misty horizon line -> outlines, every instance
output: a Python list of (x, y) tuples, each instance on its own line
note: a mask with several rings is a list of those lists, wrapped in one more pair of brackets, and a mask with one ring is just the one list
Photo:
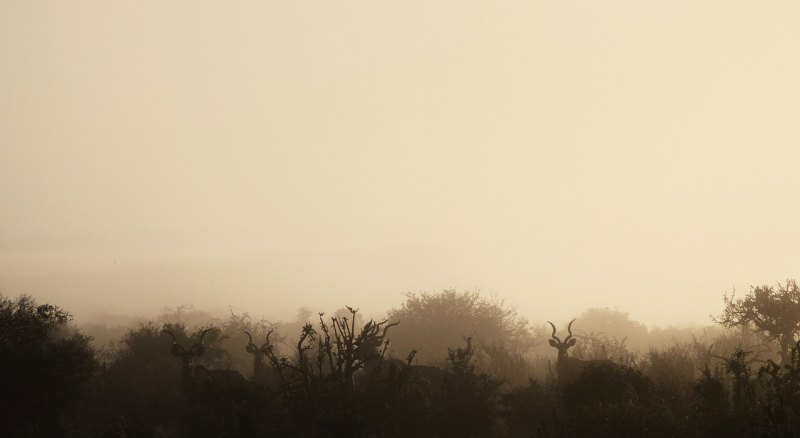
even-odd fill
[[(99, 311), (77, 317), (67, 308), (62, 307), (57, 303), (46, 303), (55, 305), (73, 315), (73, 321), (77, 326), (93, 324), (111, 326), (129, 326), (133, 324), (145, 324), (157, 322), (161, 319), (165, 322), (180, 322), (163, 319), (168, 314), (178, 315), (182, 312), (188, 315), (193, 313), (206, 314), (208, 321), (223, 322), (230, 316), (248, 316), (255, 322), (264, 322), (277, 326), (285, 324), (305, 322), (317, 323), (320, 316), (327, 319), (336, 315), (338, 311), (351, 307), (357, 310), (364, 323), (368, 321), (385, 321), (401, 323), (404, 321), (387, 320), (387, 314), (400, 306), (388, 308), (382, 314), (362, 314), (359, 307), (346, 303), (335, 309), (320, 310), (310, 306), (299, 306), (296, 312), (309, 311), (312, 317), (302, 321), (293, 316), (287, 314), (277, 317), (260, 316), (246, 309), (240, 309), (236, 306), (228, 306), (224, 308), (217, 306), (204, 307), (186, 303), (173, 306), (164, 304), (158, 311), (129, 313), (108, 311)], [(565, 326), (571, 321), (580, 322), (580, 315), (593, 310), (616, 312), (630, 316), (630, 312), (616, 307), (588, 307), (582, 309), (572, 316), (564, 316), (545, 319), (531, 319), (517, 312), (518, 316), (527, 321), (529, 329), (548, 326), (548, 322), (552, 322), (559, 326)], [(669, 325), (649, 324), (631, 317), (629, 321), (639, 324), (650, 331), (677, 329), (700, 329), (719, 325), (711, 319), (716, 315), (709, 315), (709, 322), (704, 324), (697, 323), (689, 324), (673, 324)], [(215, 325), (206, 323), (185, 326), (191, 330)], [(469, 291), (456, 290), (460, 292), (481, 291), (477, 288)], [(504, 308), (516, 311), (514, 307), (504, 306)], [(16, 297), (7, 295), (10, 299)], [(493, 293), (490, 297), (498, 296)], [(454, 289), (442, 289), (446, 291)], [(31, 294), (19, 294), (18, 296)], [(482, 298), (488, 297), (482, 294)]]

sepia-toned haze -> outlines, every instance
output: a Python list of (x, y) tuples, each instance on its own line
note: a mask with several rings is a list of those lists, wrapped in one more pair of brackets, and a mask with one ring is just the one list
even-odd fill
[(534, 322), (572, 317), (589, 307), (614, 307), (650, 325), (705, 323), (722, 308), (722, 293), (800, 276), (800, 175), (800, 34), (798, 1), (526, 1), (495, 3), (465, 1), (231, 2), (180, 1), (48, 2), (11, 0), (0, 3), (0, 293), (11, 296), (27, 293), (84, 317), (97, 313), (146, 313), (181, 304), (291, 317), (299, 306), (328, 311), (349, 303), (375, 316), (403, 302), (403, 293), (456, 288), (494, 293)]

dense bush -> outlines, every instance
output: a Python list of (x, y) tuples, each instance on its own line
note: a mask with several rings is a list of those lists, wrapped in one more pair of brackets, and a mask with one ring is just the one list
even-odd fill
[(417, 352), (416, 358), (419, 363), (440, 366), (445, 366), (448, 349), (460, 344), (463, 338), (470, 337), (473, 341), (473, 363), (484, 372), (490, 373), (511, 384), (525, 384), (531, 369), (524, 359), (526, 352), (534, 343), (527, 321), (510, 308), (504, 306), (501, 300), (494, 298), (484, 298), (476, 291), (459, 292), (455, 290), (446, 290), (439, 293), (408, 294), (402, 306), (388, 311), (388, 319), (401, 322), (391, 335), (391, 351), (395, 356), (404, 357), (412, 350)]
[(69, 324), (71, 318), (69, 314), (58, 307), (46, 304), (40, 306), (29, 296), (22, 296), (15, 300), (0, 295), (0, 431), (2, 436), (57, 436), (63, 433), (64, 425), (61, 417), (68, 404), (78, 396), (83, 384), (91, 375), (97, 366), (88, 338), (72, 330)]
[[(437, 318), (449, 302), (461, 305), (441, 321), (362, 321), (356, 309), (346, 308), (296, 327), (298, 333), (277, 335), (275, 325), (234, 313), (214, 326), (186, 327), (181, 321), (142, 325), (127, 332), (98, 362), (87, 338), (71, 328), (69, 314), (52, 305), (38, 305), (28, 297), (11, 300), (0, 297), (1, 436), (162, 437), (280, 436), (285, 437), (472, 437), (721, 436), (791, 437), (800, 435), (800, 344), (794, 344), (779, 363), (780, 352), (752, 351), (745, 347), (759, 338), (745, 331), (725, 333), (714, 342), (680, 342), (639, 355), (628, 352), (624, 338), (600, 333), (579, 334), (575, 354), (568, 363), (574, 373), (551, 373), (536, 380), (531, 377), (532, 361), (522, 353), (528, 335), (527, 326), (512, 313), (474, 295), (451, 293), (440, 296), (411, 297), (404, 310), (428, 306), (426, 317)], [(480, 327), (488, 331), (480, 344), (465, 336), (443, 348), (440, 366), (418, 364), (411, 337), (404, 340), (410, 349), (402, 356), (388, 357), (389, 337), (406, 324), (419, 331), (415, 324), (428, 328), (420, 343), (430, 349), (462, 330), (481, 337)], [(184, 310), (174, 314), (184, 320)]]

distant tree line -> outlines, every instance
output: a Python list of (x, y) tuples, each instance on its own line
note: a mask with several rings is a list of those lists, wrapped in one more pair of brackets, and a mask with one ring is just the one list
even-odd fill
[(0, 298), (0, 437), (450, 437), (741, 436), (800, 437), (800, 291), (792, 279), (782, 285), (753, 287), (745, 296), (726, 295), (717, 322), (728, 329), (711, 339), (697, 338), (646, 351), (631, 350), (628, 334), (640, 340), (649, 330), (620, 311), (592, 309), (566, 325), (548, 323), (536, 328), (495, 298), (484, 298), (476, 291), (409, 294), (401, 307), (389, 311), (386, 321), (363, 320), (355, 308), (345, 307), (328, 316), (301, 311), (297, 322), (280, 325), (234, 313), (212, 324), (191, 325), (193, 309), (179, 308), (154, 322), (130, 329), (105, 352), (93, 349), (90, 338), (76, 329), (69, 314), (55, 305), (37, 303), (30, 297)]

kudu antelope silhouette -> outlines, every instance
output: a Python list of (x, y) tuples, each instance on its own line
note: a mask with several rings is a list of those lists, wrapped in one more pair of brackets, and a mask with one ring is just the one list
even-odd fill
[(173, 341), (169, 351), (174, 355), (181, 358), (182, 362), (182, 372), (183, 384), (187, 388), (194, 383), (203, 383), (207, 385), (212, 384), (219, 386), (234, 386), (243, 384), (245, 380), (240, 374), (232, 370), (211, 370), (201, 365), (193, 365), (195, 358), (203, 355), (206, 349), (204, 340), (207, 333), (216, 329), (212, 327), (202, 331), (198, 342), (193, 345), (188, 349), (178, 343), (175, 334), (171, 331), (165, 328), (163, 331), (169, 334)]
[(551, 325), (552, 329), (551, 339), (549, 341), (549, 345), (557, 349), (558, 353), (556, 368), (557, 374), (560, 381), (572, 380), (576, 378), (589, 366), (604, 366), (613, 365), (613, 362), (606, 360), (582, 360), (577, 358), (569, 357), (568, 352), (569, 348), (575, 346), (577, 341), (573, 336), (571, 327), (575, 320), (574, 318), (568, 325), (567, 330), (569, 334), (563, 341), (556, 335), (557, 330), (555, 326), (551, 321), (546, 321)]
[(248, 343), (246, 347), (246, 352), (253, 354), (253, 381), (257, 384), (263, 385), (273, 383), (274, 374), (272, 368), (267, 364), (266, 360), (273, 352), (273, 345), (270, 340), (273, 330), (269, 330), (266, 336), (265, 342), (259, 346), (254, 343), (252, 335), (248, 331), (244, 331), (248, 338)]

